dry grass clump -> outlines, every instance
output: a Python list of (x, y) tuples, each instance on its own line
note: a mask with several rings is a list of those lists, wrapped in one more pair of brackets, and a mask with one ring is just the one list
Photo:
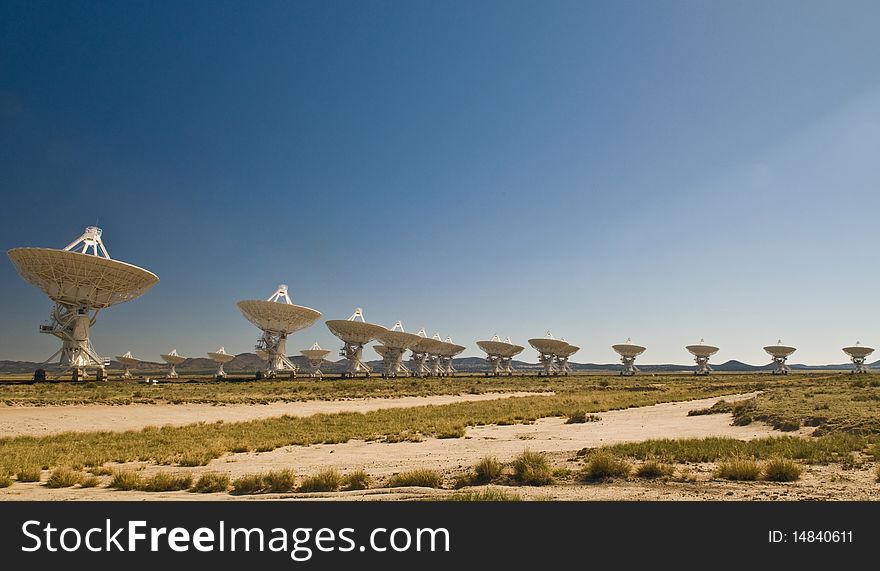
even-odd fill
[(231, 493), (235, 495), (245, 495), (262, 493), (264, 490), (264, 483), (263, 476), (259, 474), (247, 474), (232, 481), (232, 489)]
[(343, 477), (334, 469), (324, 469), (316, 475), (305, 477), (299, 486), (298, 491), (303, 492), (330, 492), (339, 490), (343, 483)]
[(13, 481), (11, 477), (5, 474), (0, 474), (0, 488), (4, 488), (8, 487), (12, 485)]
[(192, 484), (193, 478), (191, 474), (179, 474), (167, 472), (157, 472), (151, 476), (141, 479), (138, 490), (146, 492), (154, 492), (177, 491), (187, 490)]
[(880, 482), (880, 465), (878, 465), (875, 470), (875, 481)]
[(582, 475), (585, 480), (605, 480), (617, 477), (624, 478), (628, 476), (631, 470), (631, 466), (625, 461), (609, 453), (600, 451), (591, 455), (586, 464), (583, 470)]
[(232, 493), (236, 495), (293, 492), (296, 488), (296, 480), (295, 473), (289, 469), (282, 469), (284, 470), (271, 471), (264, 474), (248, 474), (236, 479), (232, 483)]
[(140, 475), (136, 472), (128, 470), (113, 471), (113, 476), (108, 486), (115, 489), (125, 491), (135, 490), (139, 489), (141, 480)]
[(72, 487), (81, 483), (84, 478), (84, 474), (64, 467), (53, 470), (45, 484), (46, 487), (53, 488), (63, 488)]
[(488, 489), (483, 490), (470, 492), (461, 492), (449, 495), (443, 498), (444, 501), (463, 502), (480, 502), (497, 501), (501, 502), (522, 501), (522, 496), (500, 490)]
[(638, 466), (635, 473), (637, 477), (645, 479), (653, 479), (667, 477), (672, 477), (674, 473), (674, 468), (669, 465), (661, 463), (655, 460), (648, 460)]
[(768, 481), (785, 482), (797, 481), (801, 476), (803, 469), (800, 465), (795, 462), (788, 459), (780, 458), (774, 458), (766, 463), (763, 468), (763, 479)]
[(189, 491), (195, 493), (207, 493), (226, 492), (230, 485), (230, 476), (224, 473), (209, 472), (201, 475)]
[(591, 422), (597, 422), (601, 420), (600, 416), (593, 414), (587, 414), (584, 410), (579, 410), (571, 413), (565, 423), (568, 424), (575, 424)]
[(503, 469), (503, 464), (497, 460), (495, 456), (487, 457), (480, 460), (474, 467), (472, 481), (477, 484), (486, 484), (494, 482), (502, 477)]
[(20, 482), (38, 482), (41, 480), (42, 472), (41, 468), (37, 466), (30, 466), (20, 469), (16, 474), (16, 479)]
[(749, 459), (733, 459), (720, 464), (716, 471), (716, 476), (723, 479), (738, 481), (753, 481), (758, 480), (761, 474), (761, 467), (756, 461)]
[(342, 476), (342, 488), (347, 491), (354, 490), (361, 490), (369, 488), (372, 478), (363, 470), (358, 470)]
[(416, 486), (420, 487), (439, 488), (442, 486), (442, 477), (437, 471), (429, 469), (420, 469), (396, 474), (390, 478), (386, 484), (387, 488)]
[(544, 455), (540, 453), (526, 450), (515, 458), (512, 464), (514, 480), (524, 485), (535, 486), (541, 486), (553, 483), (553, 478), (552, 471)]

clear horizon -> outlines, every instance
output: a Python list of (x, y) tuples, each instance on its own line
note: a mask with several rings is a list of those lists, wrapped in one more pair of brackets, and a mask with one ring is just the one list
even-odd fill
[[(209, 3), (43, 4), (5, 1), (0, 8), (0, 182), (4, 192), (0, 245), (62, 248), (90, 225), (100, 225), (111, 257), (154, 271), (161, 281), (142, 298), (100, 312), (92, 342), (104, 358), (130, 352), (151, 362), (171, 349), (196, 358), (223, 345), (229, 353), (252, 352), (259, 331), (240, 315), (235, 301), (267, 298), (281, 282), (289, 285), (292, 301), (323, 312), (317, 324), (288, 338), (289, 355), (316, 342), (333, 351), (341, 345), (322, 323), (363, 308), (367, 320), (390, 328), (399, 318), (407, 331), (439, 332), (468, 348), (461, 356), (482, 356), (474, 342), (498, 334), (526, 347), (519, 360), (537, 360), (526, 339), (552, 333), (582, 348), (571, 360), (584, 363), (616, 363), (611, 346), (629, 337), (648, 348), (636, 364), (693, 363), (684, 346), (701, 340), (720, 347), (711, 364), (734, 359), (759, 366), (771, 361), (761, 348), (780, 340), (798, 348), (789, 363), (832, 364), (848, 362), (840, 348), (851, 344), (880, 345), (871, 303), (880, 275), (863, 251), (875, 238), (871, 216), (880, 204), (880, 36), (876, 32), (880, 3), (798, 1), (715, 3), (688, 1), (654, 3), (556, 2)], [(52, 308), (47, 297), (20, 278), (8, 258), (0, 266), (3, 322), (0, 359), (42, 361), (61, 347), (57, 338), (37, 332)]]

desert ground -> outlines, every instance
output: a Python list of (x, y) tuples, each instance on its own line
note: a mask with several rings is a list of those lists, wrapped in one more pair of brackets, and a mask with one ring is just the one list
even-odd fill
[[(0, 453), (9, 452), (8, 486), (0, 489), (1, 500), (251, 500), (268, 499), (315, 500), (514, 499), (531, 500), (871, 500), (880, 496), (872, 400), (877, 385), (847, 377), (807, 375), (781, 380), (758, 375), (720, 376), (712, 380), (676, 377), (631, 379), (593, 377), (550, 382), (541, 392), (491, 389), (509, 387), (509, 383), (485, 386), (486, 392), (437, 394), (378, 398), (341, 398), (255, 404), (163, 403), (46, 405), (0, 404)], [(312, 422), (322, 425), (345, 421), (339, 426), (369, 422), (387, 436), (320, 438), (304, 444), (275, 444), (250, 448), (227, 445), (195, 465), (121, 448), (115, 452), (114, 436), (154, 438), (157, 431), (171, 440), (179, 433), (189, 438), (191, 429), (231, 430), (242, 423), (257, 433), (266, 422), (294, 423), (292, 441), (304, 442), (298, 431)], [(764, 452), (764, 442), (797, 465), (799, 474), (790, 481), (773, 481), (768, 476), (741, 482), (718, 474), (730, 455), (694, 459), (659, 455), (663, 475), (638, 476), (649, 459), (615, 445), (659, 441), (662, 445), (702, 442), (702, 438), (758, 444), (748, 459), (738, 452), (736, 457), (763, 466), (777, 457)], [(91, 479), (90, 484), (52, 485), (54, 471), (76, 462), (40, 460), (39, 481), (23, 481), (9, 457), (28, 458), (43, 453), (56, 438), (96, 438), (114, 460), (72, 465), (70, 469)], [(171, 474), (190, 483), (178, 490), (117, 489), (115, 474), (130, 473), (143, 481)], [(235, 493), (237, 480), (285, 469), (292, 479), (288, 489)], [(310, 476), (324, 473), (340, 476), (360, 472), (370, 481), (363, 488), (343, 491), (339, 482), (313, 492), (305, 483)], [(540, 485), (518, 481), (517, 460), (527, 452), (538, 453), (549, 475)], [(593, 458), (608, 449), (628, 467), (626, 472), (598, 478), (583, 477)], [(489, 457), (502, 466), (502, 473), (488, 483), (472, 478), (474, 466)], [(204, 475), (220, 475), (229, 483), (211, 494), (185, 491)], [(459, 433), (425, 424), (424, 417), (444, 419), (464, 414), (466, 419)], [(438, 478), (430, 485), (409, 485), (404, 476), (426, 469)], [(470, 410), (483, 419), (499, 414), (497, 422), (466, 420)], [(804, 417), (802, 422), (780, 417), (779, 409)], [(823, 449), (820, 455), (798, 451), (803, 446)], [(565, 411), (589, 412), (585, 419), (571, 421), (577, 414)], [(817, 418), (801, 411), (822, 411), (822, 423)], [(399, 424), (426, 428), (400, 431)], [(713, 395), (694, 399), (708, 390)]]

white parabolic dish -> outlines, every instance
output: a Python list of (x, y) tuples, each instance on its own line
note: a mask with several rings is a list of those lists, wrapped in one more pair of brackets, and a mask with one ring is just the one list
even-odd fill
[(301, 350), (301, 354), (308, 359), (313, 360), (318, 360), (323, 359), (332, 351), (321, 349), (305, 349)]
[(124, 356), (116, 356), (116, 360), (122, 364), (128, 366), (135, 366), (140, 363), (140, 359), (131, 356), (127, 356), (123, 355)]
[(558, 356), (566, 358), (570, 357), (580, 350), (580, 347), (575, 346), (570, 344), (568, 344), (566, 348), (557, 352)]
[(207, 354), (209, 358), (219, 363), (227, 363), (234, 360), (235, 356), (224, 352), (223, 353), (217, 352), (208, 352)]
[(439, 355), (443, 357), (453, 357), (459, 354), (467, 348), (457, 344), (443, 341), (442, 346), (438, 352)]
[(390, 348), (406, 350), (419, 343), (425, 339), (415, 333), (409, 333), (402, 331), (395, 331), (384, 329), (378, 333), (377, 337), (386, 347)]
[(355, 344), (364, 344), (378, 338), (378, 334), (385, 330), (384, 326), (357, 321), (343, 320), (331, 320), (326, 322), (328, 329), (336, 336), (346, 343)]
[(849, 356), (853, 358), (863, 358), (869, 355), (874, 352), (874, 348), (869, 347), (860, 345), (855, 345), (857, 346), (852, 346), (843, 348), (843, 352), (844, 352)]
[(297, 305), (263, 300), (244, 300), (237, 303), (240, 310), (245, 317), (258, 328), (266, 332), (280, 334), (287, 334), (295, 332), (310, 326), (321, 316), (320, 312), (311, 308)]
[(768, 346), (764, 346), (764, 350), (774, 358), (784, 358), (789, 356), (795, 352), (796, 348), (788, 346), (780, 345), (772, 345)]
[(520, 347), (501, 341), (485, 340), (483, 341), (477, 341), (476, 343), (478, 347), (489, 355), (496, 355), (504, 357), (507, 357), (512, 347)]
[(171, 354), (163, 354), (159, 356), (167, 363), (173, 365), (177, 365), (183, 363), (187, 358), (183, 356)]
[(158, 277), (148, 270), (117, 260), (71, 251), (46, 248), (23, 247), (9, 250), (8, 255), (23, 278), (42, 291), (52, 300), (63, 304), (100, 309), (138, 298), (159, 281)]
[(699, 344), (694, 345), (689, 345), (684, 348), (696, 357), (707, 358), (713, 355), (719, 351), (720, 348), (709, 345)]
[(565, 341), (549, 338), (534, 338), (527, 341), (532, 347), (541, 353), (546, 354), (558, 354), (570, 345)]
[(623, 357), (635, 357), (639, 355), (644, 352), (647, 348), (640, 346), (626, 343), (624, 344), (620, 344), (612, 345), (612, 349), (616, 352)]

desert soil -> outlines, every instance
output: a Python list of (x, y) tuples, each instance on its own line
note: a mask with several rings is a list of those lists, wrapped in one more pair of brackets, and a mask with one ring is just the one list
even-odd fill
[(141, 404), (119, 405), (69, 405), (42, 407), (0, 405), (0, 437), (19, 436), (43, 436), (71, 431), (81, 432), (106, 430), (119, 431), (140, 429), (147, 426), (178, 425), (220, 421), (229, 422), (253, 420), (283, 416), (308, 416), (320, 413), (358, 412), (363, 413), (379, 409), (406, 408), (427, 405), (441, 405), (459, 402), (492, 400), (511, 397), (537, 395), (550, 395), (554, 393), (508, 392), (502, 393), (444, 395), (421, 397), (372, 398), (325, 401), (280, 402), (264, 404), (230, 404), (221, 406), (209, 404)]
[[(142, 469), (146, 475), (156, 471), (203, 472), (227, 472), (232, 478), (247, 473), (287, 468), (306, 476), (329, 466), (345, 472), (364, 468), (379, 484), (393, 473), (427, 467), (442, 471), (449, 485), (454, 477), (465, 472), (480, 459), (489, 454), (507, 462), (525, 449), (546, 452), (554, 467), (576, 471), (583, 465), (577, 451), (613, 443), (658, 438), (680, 438), (717, 436), (749, 439), (780, 434), (767, 425), (732, 426), (730, 414), (687, 416), (689, 410), (709, 407), (721, 397), (599, 413), (600, 421), (581, 424), (565, 424), (562, 418), (547, 418), (528, 425), (474, 427), (467, 430), (464, 438), (392, 443), (353, 441), (343, 444), (283, 447), (269, 452), (230, 454), (199, 468), (182, 468), (132, 463), (122, 468)], [(575, 483), (572, 477), (555, 486), (502, 488), (525, 499), (594, 500), (767, 500), (806, 499), (869, 500), (880, 496), (880, 484), (874, 482), (873, 463), (846, 470), (837, 465), (806, 467), (801, 481), (791, 483), (733, 482), (713, 479), (714, 464), (677, 465), (674, 479), (657, 481), (631, 479), (592, 484)], [(389, 500), (443, 497), (455, 492), (422, 488), (374, 489), (361, 491), (309, 494), (294, 493), (236, 497), (225, 493), (212, 494), (120, 492), (102, 487), (87, 489), (49, 489), (37, 483), (18, 483), (0, 491), (0, 500), (115, 500), (160, 499), (166, 500), (293, 499)], [(351, 406), (380, 406), (375, 402), (341, 401), (327, 404), (349, 410)], [(727, 401), (752, 397), (752, 393), (723, 397)], [(466, 395), (483, 398), (498, 398), (502, 395)], [(809, 433), (803, 430), (793, 434), (807, 437)], [(424, 397), (416, 404), (426, 404)]]

